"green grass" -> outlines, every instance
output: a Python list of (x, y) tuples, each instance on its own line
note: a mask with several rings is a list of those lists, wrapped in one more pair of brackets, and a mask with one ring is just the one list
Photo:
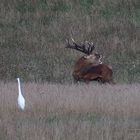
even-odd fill
[(139, 59), (140, 55), (139, 42), (140, 33), (139, 29), (140, 21), (140, 4), (139, 0), (106, 0), (102, 1), (96, 0), (87, 0), (69, 1), (65, 0), (51, 1), (41, 0), (19, 1), (15, 0), (7, 3), (6, 1), (2, 0), (0, 6), (1, 10), (0, 15), (1, 18), (0, 27), (1, 34), (0, 39), (0, 79), (6, 81), (10, 81), (14, 79), (18, 76), (22, 77), (25, 81), (34, 81), (38, 82), (42, 81), (66, 83), (67, 82), (72, 83), (72, 78), (71, 74), (73, 69), (73, 66), (76, 61), (82, 54), (64, 48), (65, 44), (65, 39), (73, 37), (76, 41), (81, 42), (86, 40), (93, 41), (96, 47), (96, 51), (100, 52), (104, 57), (104, 62), (112, 65), (115, 79), (118, 83), (140, 83), (140, 63)]

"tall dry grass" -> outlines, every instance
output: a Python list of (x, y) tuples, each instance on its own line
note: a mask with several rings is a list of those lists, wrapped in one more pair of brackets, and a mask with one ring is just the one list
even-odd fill
[(17, 100), (17, 83), (6, 83), (0, 82), (0, 139), (7, 140), (17, 140), (21, 139), (36, 140), (40, 139), (41, 140), (67, 140), (71, 139), (88, 140), (94, 139), (99, 140), (103, 139), (104, 140), (139, 140), (140, 138), (140, 88), (139, 84), (127, 85), (113, 85), (115, 86), (108, 85), (88, 84), (90, 85), (82, 84), (74, 85), (64, 84), (66, 85), (43, 83), (45, 84), (26, 83), (22, 84), (22, 88), (26, 101), (26, 108), (23, 112), (18, 109)]

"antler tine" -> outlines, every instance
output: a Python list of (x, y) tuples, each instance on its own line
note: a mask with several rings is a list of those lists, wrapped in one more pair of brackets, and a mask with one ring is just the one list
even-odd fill
[(67, 45), (64, 47), (69, 48), (70, 46), (69, 39), (66, 39), (66, 41)]
[(66, 39), (66, 44), (67, 42), (66, 48), (70, 48), (75, 49), (75, 47), (74, 46), (70, 44), (69, 39)]
[(66, 40), (66, 41), (69, 45), (69, 40), (67, 39)]
[(91, 42), (91, 50), (92, 52), (95, 48), (94, 44), (95, 43)]
[(75, 43), (76, 43), (74, 39), (71, 37), (72, 42)]
[(89, 48), (88, 46), (88, 51), (90, 55), (95, 48), (92, 41), (90, 44), (88, 41)]

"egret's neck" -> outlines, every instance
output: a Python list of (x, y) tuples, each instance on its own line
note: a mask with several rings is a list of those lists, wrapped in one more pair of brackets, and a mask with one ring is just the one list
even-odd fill
[(20, 95), (21, 93), (21, 87), (19, 78), (17, 78), (18, 84), (18, 89)]

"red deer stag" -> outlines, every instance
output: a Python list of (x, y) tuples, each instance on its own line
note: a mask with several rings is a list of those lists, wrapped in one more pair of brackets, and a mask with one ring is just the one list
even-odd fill
[(102, 56), (101, 55), (97, 53), (93, 53), (94, 47), (93, 43), (85, 42), (85, 43), (80, 45), (78, 44), (72, 39), (72, 44), (69, 43), (69, 40), (67, 40), (67, 43), (66, 48), (69, 48), (77, 50), (87, 55), (85, 55), (80, 58), (76, 63), (74, 67), (73, 76), (75, 82), (80, 81), (88, 82), (91, 81), (98, 81), (102, 83), (114, 83), (112, 79), (112, 70), (111, 66), (107, 65), (108, 64), (103, 64), (101, 60)]

